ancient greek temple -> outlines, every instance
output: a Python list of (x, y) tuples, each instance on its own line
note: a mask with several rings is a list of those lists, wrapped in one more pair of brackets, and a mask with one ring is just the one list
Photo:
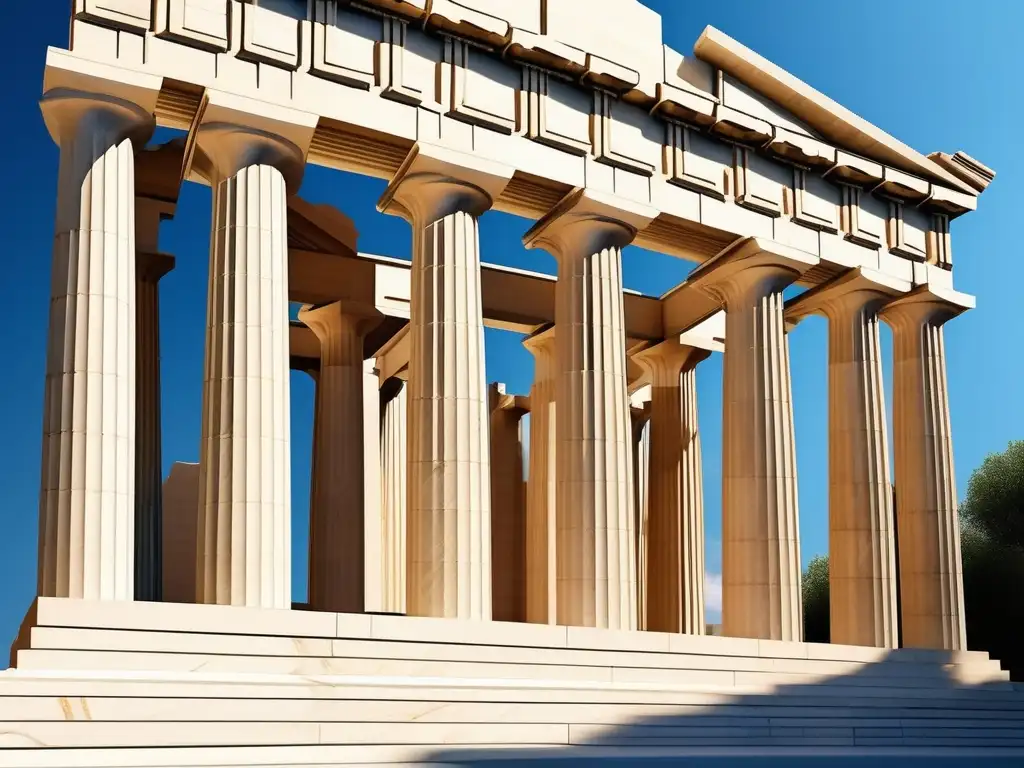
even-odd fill
[[(40, 108), (60, 154), (44, 408), (37, 593), (0, 680), (0, 746), (6, 765), (242, 765), (416, 762), (473, 745), (521, 756), (704, 747), (1024, 747), (1024, 739), (975, 727), (972, 711), (1022, 701), (995, 659), (967, 650), (943, 326), (976, 303), (954, 287), (950, 222), (974, 209), (995, 173), (962, 151), (918, 153), (711, 26), (685, 54), (663, 44), (662, 17), (635, 0), (75, 0), (69, 48), (48, 50)], [(166, 254), (159, 237), (185, 183), (208, 184), (212, 193), (200, 460), (161, 477), (159, 281), (189, 254)], [(828, 318), (830, 645), (802, 642), (796, 453), (788, 333), (811, 314)], [(722, 626), (709, 635), (704, 606), (704, 501), (695, 371), (712, 354), (723, 359)], [(306, 201), (297, 192), (309, 163), (387, 180), (376, 209), (413, 233), (411, 254), (366, 255), (345, 210)], [(289, 386), (295, 369), (315, 379), (307, 603), (292, 603), (292, 483)], [(528, 218), (521, 243), (552, 255), (556, 276), (488, 264), (477, 227), (492, 209)], [(686, 280), (661, 297), (623, 290), (621, 252), (630, 243), (696, 264)], [(514, 394), (484, 374), (484, 328), (518, 331), (536, 364), (530, 391)], [(893, 331), (891, 447), (879, 328)], [(151, 143), (155, 126), (180, 130), (181, 139)]]

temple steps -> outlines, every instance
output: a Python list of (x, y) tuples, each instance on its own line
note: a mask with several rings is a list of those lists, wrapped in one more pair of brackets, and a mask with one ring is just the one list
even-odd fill
[(631, 759), (701, 750), (832, 749), (847, 753), (886, 749), (961, 749), (1024, 756), (1024, 694), (985, 653), (881, 649), (495, 623), (465, 623), (416, 618), (134, 603), (108, 604), (43, 599), (31, 611), (11, 652), (16, 668), (0, 673), (0, 764), (11, 766), (317, 765), (459, 760), (467, 748), (517, 760), (540, 756), (616, 756)]

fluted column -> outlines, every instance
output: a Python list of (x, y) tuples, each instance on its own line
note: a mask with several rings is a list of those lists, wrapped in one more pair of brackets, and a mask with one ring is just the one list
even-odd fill
[(835, 643), (893, 648), (897, 645), (895, 558), (891, 485), (884, 391), (880, 351), (878, 310), (896, 294), (910, 286), (876, 272), (856, 268), (801, 295), (786, 308), (787, 321), (794, 322), (813, 312), (827, 316), (829, 323), (829, 560), (831, 641)]
[(532, 623), (555, 624), (557, 619), (556, 609), (557, 583), (556, 558), (556, 440), (555, 429), (556, 413), (555, 390), (555, 328), (546, 328), (524, 340), (524, 345), (534, 358), (534, 378), (530, 393), (530, 440), (526, 522), (526, 620)]
[(135, 546), (135, 600), (158, 601), (162, 599), (162, 485), (159, 290), (159, 280), (175, 266), (173, 256), (156, 253), (138, 253), (136, 276), (136, 385)]
[(651, 435), (650, 420), (650, 403), (648, 399), (642, 406), (631, 405), (633, 475), (634, 481), (634, 556), (636, 560), (637, 584), (637, 629), (646, 630), (647, 608), (647, 547), (649, 480)]
[(636, 628), (636, 568), (633, 541), (633, 499), (630, 416), (626, 386), (625, 331), (622, 292), (621, 250), (655, 215), (651, 209), (588, 190), (571, 193), (524, 236), (525, 246), (546, 248), (558, 261), (555, 316), (557, 361), (556, 397), (557, 403), (557, 607), (559, 624), (626, 629)]
[(723, 631), (724, 635), (794, 641), (802, 637), (797, 489), (788, 346), (783, 318), (783, 289), (818, 262), (815, 256), (777, 244), (748, 237), (693, 270), (689, 281), (722, 303), (727, 311), (723, 379)]
[(409, 465), (407, 611), (413, 615), (485, 620), (491, 617), (490, 552), (490, 479), (487, 396), (484, 373), (484, 343), (480, 285), (480, 259), (477, 221), (511, 178), (512, 169), (439, 147), (417, 143), (378, 204), (380, 211), (404, 217), (414, 228), (411, 275), (409, 393)]
[(381, 389), (381, 436), (382, 564), (383, 608), (385, 612), (406, 613), (406, 508), (408, 491), (407, 478), (407, 386), (400, 378), (390, 378)]
[(288, 609), (291, 604), (289, 361), (286, 194), (297, 187), (305, 163), (300, 149), (287, 140), (256, 130), (220, 122), (198, 128), (196, 169), (211, 181), (213, 205), (202, 430), (197, 572), (197, 602)]
[(41, 105), (47, 128), (60, 149), (44, 403), (37, 590), (39, 595), (108, 600), (130, 600), (134, 598), (135, 496), (136, 299), (134, 151), (144, 144), (154, 125), (153, 116), (137, 105), (113, 97), (55, 88), (44, 95)]
[(525, 508), (521, 430), (522, 416), (529, 411), (527, 399), (506, 394), (504, 384), (494, 382), (489, 389), (491, 472), (491, 522), (492, 604), (492, 618), (497, 621), (526, 621), (525, 583)]
[(365, 605), (363, 403), (363, 337), (373, 314), (372, 309), (335, 302), (327, 305), (300, 310), (298, 318), (314, 332), (320, 342), (320, 367), (317, 384), (313, 485), (310, 509), (309, 558), (309, 605), (312, 610), (349, 613), (363, 612)]
[(633, 357), (647, 370), (651, 380), (650, 449), (647, 536), (646, 630), (691, 634), (704, 634), (704, 546), (702, 468), (696, 404), (696, 365), (711, 353), (707, 350), (680, 344), (678, 339), (669, 339)]
[(884, 307), (883, 316), (893, 329), (894, 459), (899, 550), (898, 554), (903, 646), (960, 650), (966, 649), (960, 540), (947, 389), (943, 324), (974, 304), (962, 294), (938, 295), (924, 287)]

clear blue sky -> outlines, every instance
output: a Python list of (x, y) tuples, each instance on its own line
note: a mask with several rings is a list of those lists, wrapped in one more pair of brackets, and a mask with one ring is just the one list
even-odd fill
[[(646, 0), (663, 15), (665, 42), (687, 53), (705, 25), (716, 26), (921, 152), (964, 150), (998, 171), (997, 180), (981, 199), (979, 210), (953, 223), (955, 285), (978, 297), (978, 308), (946, 326), (947, 354), (958, 489), (962, 499), (969, 475), (988, 453), (1004, 449), (1008, 440), (1024, 437), (1024, 410), (1020, 396), (1024, 368), (1023, 255), (1013, 231), (1022, 218), (1012, 203), (1024, 186), (1024, 159), (1018, 130), (1024, 118), (1019, 77), (1024, 70), (1019, 33), (1024, 26), (1024, 4), (1015, 0), (916, 0), (831, 3), (814, 0), (683, 2), (676, 0)], [(7, 34), (0, 58), (6, 81), (0, 135), (5, 150), (0, 188), (0, 305), (7, 311), (0, 327), (0, 559), (0, 647), (11, 639), (34, 593), (42, 399), (57, 150), (46, 134), (38, 107), (46, 45), (67, 45), (67, 0), (11, 1), (0, 3), (0, 26)], [(163, 249), (176, 255), (178, 266), (162, 283), (164, 471), (175, 461), (198, 460), (210, 190), (187, 184), (175, 219), (163, 229)], [(827, 550), (827, 326), (813, 318), (800, 325), (791, 337), (803, 561)], [(310, 166), (301, 193), (311, 200), (335, 204), (356, 221), (362, 251), (407, 257), (411, 241), (407, 224), (374, 211), (383, 183)], [(700, 366), (698, 380), (704, 447), (708, 569), (720, 569), (720, 495), (721, 359), (718, 355)], [(313, 387), (303, 374), (293, 374), (293, 508), (295, 597), (303, 598)], [(554, 263), (543, 253), (524, 251), (519, 244), (529, 221), (491, 212), (480, 223), (485, 261), (550, 272)], [(626, 287), (657, 295), (684, 278), (691, 264), (631, 247), (623, 256)], [(533, 364), (512, 333), (487, 332), (488, 378), (506, 382), (512, 392), (528, 391)], [(889, 333), (883, 332), (883, 352), (890, 355)]]

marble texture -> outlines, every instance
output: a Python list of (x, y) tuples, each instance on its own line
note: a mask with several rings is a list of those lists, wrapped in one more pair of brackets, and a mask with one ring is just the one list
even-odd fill
[(303, 156), (292, 143), (253, 129), (216, 123), (198, 130), (197, 169), (211, 180), (213, 202), (206, 354), (204, 376), (197, 576), (197, 602), (275, 608), (291, 606), (291, 503), (290, 450), (286, 175), (294, 179)]
[(892, 296), (909, 287), (864, 270), (852, 270), (800, 296), (786, 310), (787, 321), (813, 312), (823, 314), (829, 321), (828, 364), (829, 400), (829, 561), (831, 638), (833, 643), (897, 648), (897, 605), (892, 495), (878, 312)]
[(571, 193), (523, 237), (527, 248), (544, 248), (558, 260), (558, 279), (555, 292), (557, 439), (557, 615), (559, 624), (626, 629), (636, 628), (636, 565), (633, 538), (633, 491), (630, 418), (627, 392), (623, 308), (621, 251), (654, 216), (650, 209), (589, 190)]
[(883, 309), (883, 317), (893, 330), (893, 418), (895, 481), (899, 550), (898, 555), (903, 646), (959, 650), (966, 649), (960, 535), (950, 425), (943, 324), (966, 309), (924, 287), (892, 302)]
[(60, 149), (44, 396), (37, 591), (38, 595), (127, 601), (134, 598), (136, 401), (136, 278), (134, 152), (148, 140), (154, 118), (138, 105), (114, 97), (55, 88), (44, 95), (41, 105), (47, 128)]
[(382, 212), (406, 218), (413, 230), (409, 335), (410, 341), (408, 423), (407, 612), (412, 615), (485, 620), (491, 617), (490, 461), (487, 431), (488, 408), (484, 369), (484, 344), (481, 302), (478, 217), (484, 213), (512, 176), (509, 168), (436, 146), (416, 144), (377, 205)]
[(298, 318), (316, 334), (321, 346), (320, 366), (317, 382), (312, 490), (310, 508), (309, 559), (309, 605), (314, 610), (356, 613), (364, 611), (366, 580), (365, 563), (363, 415), (363, 337), (373, 317), (372, 309), (335, 302), (327, 305), (300, 310)]
[(534, 377), (530, 392), (530, 428), (529, 461), (526, 508), (526, 620), (533, 623), (555, 624), (557, 619), (556, 514), (556, 473), (555, 330), (551, 327), (542, 329), (526, 338), (523, 343), (534, 359)]
[(647, 495), (647, 522), (644, 540), (646, 546), (645, 625), (646, 630), (700, 635), (706, 632), (704, 596), (704, 521), (702, 461), (697, 415), (696, 386), (696, 365), (711, 353), (707, 350), (691, 347), (671, 338), (634, 356), (647, 371), (651, 381), (650, 438)]
[(726, 343), (723, 368), (723, 510), (722, 514), (723, 634), (729, 636), (794, 641), (802, 636), (797, 485), (788, 342), (783, 315), (783, 290), (818, 261), (814, 256), (774, 243), (753, 238), (741, 241), (693, 271), (690, 280), (726, 307)]

